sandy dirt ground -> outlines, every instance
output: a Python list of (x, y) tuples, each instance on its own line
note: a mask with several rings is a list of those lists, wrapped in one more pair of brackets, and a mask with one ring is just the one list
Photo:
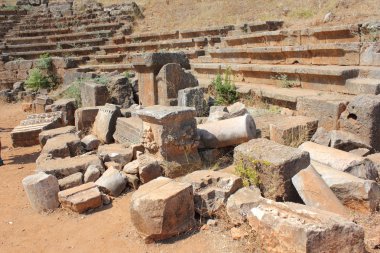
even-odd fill
[[(10, 130), (26, 117), (26, 113), (22, 112), (20, 104), (0, 104), (0, 135), (2, 143), (2, 156), (7, 166), (0, 167), (0, 253), (17, 252), (110, 252), (195, 252), (252, 252), (252, 246), (246, 240), (240, 241), (232, 240), (229, 229), (222, 225), (205, 230), (197, 230), (168, 241), (157, 244), (145, 244), (137, 234), (131, 222), (129, 208), (131, 193), (127, 193), (113, 201), (111, 205), (102, 208), (90, 214), (80, 215), (61, 209), (49, 214), (39, 214), (34, 211), (29, 204), (20, 181), (26, 176), (32, 174), (35, 169), (35, 161), (40, 151), (40, 147), (36, 146), (28, 148), (11, 148)], [(369, 216), (359, 216), (356, 221), (366, 227), (366, 237), (369, 243), (371, 252), (380, 252), (372, 249), (376, 243), (380, 243), (380, 214)]]

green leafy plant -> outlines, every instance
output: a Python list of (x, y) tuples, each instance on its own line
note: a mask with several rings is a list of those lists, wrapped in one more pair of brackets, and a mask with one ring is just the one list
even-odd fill
[(131, 77), (131, 73), (129, 71), (125, 71), (124, 74), (124, 76), (128, 79), (132, 78)]
[(0, 7), (0, 10), (11, 11), (18, 10), (18, 8), (19, 7), (10, 5), (7, 5)]
[(109, 82), (109, 78), (105, 76), (101, 76), (94, 78), (93, 81), (98, 84), (107, 85)]
[(51, 69), (52, 65), (52, 59), (48, 53), (47, 53), (40, 55), (40, 57), (36, 64), (37, 68), (42, 69)]
[(243, 179), (243, 182), (244, 186), (249, 186), (253, 185), (257, 187), (259, 187), (261, 183), (259, 172), (264, 170), (271, 165), (269, 162), (260, 160), (243, 161), (243, 159), (240, 159), (237, 163), (235, 167), (235, 170), (238, 175)]
[(70, 85), (62, 94), (62, 97), (67, 98), (71, 98), (75, 99), (78, 106), (79, 107), (81, 107), (81, 102), (82, 104), (81, 97), (81, 89), (85, 80), (85, 79), (80, 78), (78, 79), (72, 83)]
[(55, 85), (53, 78), (44, 74), (39, 68), (35, 68), (30, 71), (28, 78), (25, 82), (26, 86), (34, 91), (36, 91), (42, 88), (53, 88)]
[(231, 78), (232, 72), (230, 68), (228, 68), (225, 72), (223, 77), (219, 72), (218, 74), (214, 80), (212, 81), (212, 85), (215, 90), (216, 96), (216, 103), (219, 105), (227, 105), (235, 103), (238, 99), (237, 91), (236, 87)]

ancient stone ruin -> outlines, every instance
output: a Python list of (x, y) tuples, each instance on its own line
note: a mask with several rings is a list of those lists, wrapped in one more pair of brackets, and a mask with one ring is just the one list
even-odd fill
[[(39, 213), (62, 208), (79, 213), (87, 213), (109, 204), (116, 198), (131, 193), (130, 216), (137, 233), (147, 242), (166, 240), (207, 224), (207, 220), (223, 217), (236, 228), (247, 225), (260, 243), (257, 249), (269, 252), (366, 252), (364, 228), (353, 221), (353, 213), (367, 215), (380, 211), (380, 28), (370, 23), (362, 23), (292, 29), (286, 28), (283, 21), (276, 20), (174, 31), (162, 31), (155, 33), (136, 33), (133, 26), (144, 16), (135, 2), (108, 7), (88, 3), (78, 8), (73, 1), (18, 1), (19, 9), (0, 11), (0, 98), (7, 102), (21, 101), (23, 110), (31, 114), (10, 132), (14, 147), (41, 146), (42, 150), (36, 162), (36, 172), (21, 181), (31, 207)], [(372, 32), (367, 27), (377, 27), (375, 40)]]

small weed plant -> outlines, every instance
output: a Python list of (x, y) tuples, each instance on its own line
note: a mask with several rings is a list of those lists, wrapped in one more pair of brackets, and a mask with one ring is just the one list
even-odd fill
[(238, 99), (238, 96), (236, 87), (234, 83), (231, 78), (232, 72), (230, 68), (228, 68), (225, 72), (223, 76), (219, 73), (213, 81), (212, 86), (215, 92), (216, 98), (216, 103), (219, 105), (227, 105), (235, 103)]

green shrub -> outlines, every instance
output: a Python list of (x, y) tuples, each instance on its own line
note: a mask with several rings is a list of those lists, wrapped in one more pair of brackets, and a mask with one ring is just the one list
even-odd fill
[(224, 77), (219, 73), (214, 80), (213, 79), (212, 85), (215, 90), (216, 96), (216, 103), (219, 105), (227, 105), (235, 103), (238, 99), (238, 97), (235, 85), (231, 79), (232, 72), (230, 68), (229, 68), (224, 72)]
[(105, 76), (101, 76), (94, 78), (93, 81), (98, 84), (107, 85), (109, 82), (109, 78)]
[(6, 5), (1, 7), (0, 5), (0, 10), (11, 11), (18, 10), (18, 8), (19, 7), (10, 5)]
[(253, 185), (257, 187), (259, 187), (261, 183), (260, 177), (258, 172), (264, 170), (271, 165), (269, 162), (265, 161), (257, 160), (253, 160), (248, 162), (244, 162), (242, 159), (238, 161), (236, 167), (235, 165), (235, 170), (238, 175), (243, 179), (243, 182), (244, 186), (249, 186)]
[(44, 54), (42, 54), (37, 62), (36, 66), (38, 67), (36, 68), (43, 69), (51, 69), (52, 67), (52, 59), (48, 53)]
[(43, 74), (41, 70), (37, 68), (35, 68), (30, 71), (28, 78), (25, 82), (27, 87), (33, 90), (34, 91), (36, 91), (42, 88), (53, 88), (55, 84), (55, 83), (52, 77), (48, 76)]
[(84, 81), (84, 79), (78, 79), (72, 83), (62, 94), (62, 97), (66, 98), (70, 98), (75, 99), (78, 106), (79, 107), (81, 107), (81, 89), (83, 85)]

